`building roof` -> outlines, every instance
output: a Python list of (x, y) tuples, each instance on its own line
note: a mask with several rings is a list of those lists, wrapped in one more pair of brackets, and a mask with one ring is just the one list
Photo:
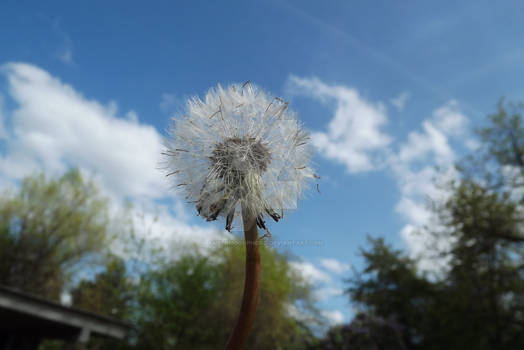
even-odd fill
[(131, 328), (129, 324), (112, 318), (62, 305), (58, 303), (5, 286), (0, 286), (0, 332), (37, 335), (43, 338), (58, 338), (86, 342), (91, 335), (121, 339), (125, 338)]

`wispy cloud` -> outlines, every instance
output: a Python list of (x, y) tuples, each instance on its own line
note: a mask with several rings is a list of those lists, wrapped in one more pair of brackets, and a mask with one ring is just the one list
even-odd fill
[(74, 63), (73, 58), (72, 46), (66, 45), (63, 49), (56, 53), (59, 60), (66, 64), (70, 64), (69, 65)]
[(55, 52), (55, 57), (62, 62), (68, 65), (74, 65), (73, 54), (73, 44), (70, 36), (66, 33), (62, 27), (59, 19), (54, 17), (49, 16), (42, 13), (39, 13), (37, 16), (40, 20), (51, 26), (51, 29), (56, 36), (60, 39), (59, 48)]
[(410, 93), (408, 91), (404, 91), (397, 96), (393, 98), (390, 99), (390, 103), (400, 111), (402, 111), (410, 97)]
[(56, 55), (59, 60), (64, 63), (68, 65), (74, 65), (73, 52), (73, 45), (72, 41), (70, 37), (62, 28), (59, 21), (56, 18), (52, 23), (53, 31), (62, 39), (61, 47), (57, 50)]
[(398, 75), (406, 78), (413, 82), (417, 87), (425, 90), (442, 99), (449, 99), (450, 97), (447, 91), (443, 89), (430, 80), (414, 71), (411, 67), (396, 59), (393, 55), (379, 47), (372, 44), (347, 31), (340, 27), (335, 25), (329, 21), (325, 20), (317, 14), (308, 12), (298, 6), (294, 6), (291, 2), (276, 2), (280, 6), (284, 8), (305, 22), (312, 26), (327, 38), (337, 38), (337, 44), (352, 48), (355, 54), (361, 55), (375, 64), (398, 74)]
[(173, 113), (173, 112), (178, 110), (185, 105), (184, 100), (177, 95), (173, 93), (163, 93), (161, 96), (160, 109), (165, 113)]

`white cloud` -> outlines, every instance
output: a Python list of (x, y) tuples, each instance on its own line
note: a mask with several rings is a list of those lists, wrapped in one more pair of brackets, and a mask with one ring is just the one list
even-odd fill
[(433, 160), (435, 165), (444, 165), (451, 164), (455, 159), (455, 153), (451, 147), (449, 141), (449, 137), (456, 137), (464, 135), (466, 131), (467, 119), (459, 110), (456, 101), (451, 101), (446, 104), (436, 109), (433, 113), (431, 119), (427, 119), (422, 122), (423, 132), (417, 131), (411, 132), (408, 136), (408, 141), (401, 146), (398, 158), (394, 161), (399, 161), (404, 165), (418, 160), (427, 161), (429, 156)]
[(325, 258), (327, 259), (321, 259), (320, 262), (321, 266), (322, 266), (329, 271), (330, 271), (337, 274), (342, 274), (350, 270), (351, 266), (347, 263), (343, 263), (335, 259), (329, 258)]
[(400, 111), (402, 111), (410, 97), (410, 93), (406, 91), (404, 91), (397, 96), (393, 98), (390, 99), (390, 103), (394, 106)]
[(431, 216), (431, 212), (428, 211), (423, 203), (418, 202), (409, 196), (403, 196), (397, 204), (396, 207), (396, 211), (401, 214), (406, 221), (418, 227), (420, 227), (429, 223)]
[(329, 325), (329, 326), (333, 326), (344, 323), (344, 318), (345, 320), (343, 313), (337, 310), (322, 310), (321, 312), (322, 316), (326, 319)]
[(437, 164), (446, 164), (453, 160), (454, 153), (448, 142), (446, 133), (440, 129), (433, 123), (427, 120), (423, 122), (424, 132), (411, 132), (408, 137), (408, 142), (401, 147), (398, 158), (398, 161), (405, 163), (420, 160), (424, 160), (427, 155), (431, 153), (435, 156)]
[(290, 75), (289, 80), (289, 94), (310, 96), (326, 104), (334, 102), (336, 106), (334, 115), (328, 125), (328, 131), (312, 133), (312, 143), (318, 148), (322, 155), (345, 165), (349, 173), (363, 172), (375, 169), (381, 165), (381, 152), (391, 143), (391, 138), (380, 129), (387, 123), (386, 110), (383, 104), (373, 104), (362, 98), (356, 89), (340, 85), (328, 85), (316, 78), (301, 78)]
[[(209, 247), (213, 240), (225, 237), (223, 232), (209, 226), (191, 225), (181, 202), (177, 200), (169, 200), (169, 187), (163, 174), (158, 170), (162, 136), (153, 127), (139, 122), (136, 112), (130, 111), (119, 116), (115, 102), (104, 105), (97, 101), (85, 97), (69, 85), (62, 82), (45, 71), (33, 65), (21, 63), (12, 63), (1, 66), (0, 72), (7, 80), (7, 96), (14, 108), (4, 112), (0, 124), (5, 151), (0, 154), (0, 186), (11, 186), (24, 176), (44, 170), (48, 175), (60, 175), (72, 165), (93, 178), (106, 195), (112, 197), (114, 206), (111, 210), (115, 217), (126, 199), (130, 199), (140, 210), (134, 210), (132, 217), (136, 232), (139, 236), (152, 240), (160, 240), (166, 248), (184, 242), (192, 242)], [(157, 205), (158, 199), (171, 204)]]
[[(444, 260), (438, 261), (432, 257), (428, 256), (428, 246), (443, 250), (449, 248), (451, 241), (442, 237), (438, 240), (423, 229), (431, 224), (433, 228), (439, 229), (435, 215), (428, 207), (428, 200), (444, 200), (448, 195), (447, 191), (441, 185), (455, 178), (457, 174), (453, 165), (457, 158), (451, 142), (467, 138), (466, 131), (467, 119), (460, 111), (455, 101), (451, 101), (433, 111), (431, 118), (422, 121), (422, 131), (414, 131), (409, 134), (406, 142), (400, 146), (398, 153), (391, 156), (390, 163), (399, 187), (401, 198), (394, 209), (404, 218), (405, 225), (401, 231), (401, 236), (407, 244), (411, 256), (422, 258), (420, 267), (425, 270), (436, 271), (446, 265)], [(439, 171), (435, 168), (436, 164), (440, 167)]]
[(170, 212), (169, 208), (164, 205), (157, 205), (153, 208), (136, 210), (132, 216), (134, 227), (138, 234), (143, 237), (147, 237), (148, 240), (155, 240), (161, 243), (163, 247), (169, 250), (183, 245), (192, 243), (203, 250), (215, 248), (217, 240), (221, 240), (232, 239), (231, 235), (212, 226), (208, 225), (206, 226), (192, 225), (188, 223), (187, 215), (181, 203), (178, 200), (175, 204), (176, 209), (174, 213)]
[(332, 281), (332, 279), (330, 275), (314, 266), (312, 263), (307, 262), (291, 261), (290, 265), (297, 273), (307, 281), (312, 284), (321, 283), (328, 283)]
[(87, 99), (68, 85), (63, 83), (38, 67), (28, 64), (17, 63), (4, 65), (1, 72), (7, 77), (9, 94), (18, 107), (11, 113), (11, 129), (7, 141), (8, 153), (0, 159), (0, 171), (3, 177), (19, 178), (36, 170), (43, 169), (52, 174), (62, 173), (70, 165), (88, 169), (100, 176), (106, 188), (122, 196), (158, 198), (165, 194), (167, 186), (158, 170), (158, 161), (161, 150), (161, 137), (153, 127), (131, 120), (117, 117), (115, 105), (105, 106), (96, 101)]
[(314, 311), (312, 314), (311, 310), (305, 309), (295, 304), (290, 303), (286, 305), (286, 310), (289, 316), (293, 317), (296, 320), (308, 325), (314, 329), (319, 327), (319, 321), (316, 313)]
[(444, 105), (436, 109), (433, 113), (433, 117), (437, 126), (443, 132), (448, 135), (455, 136), (462, 136), (466, 132), (466, 128), (468, 121), (465, 115), (463, 115), (459, 108), (458, 101), (452, 100)]

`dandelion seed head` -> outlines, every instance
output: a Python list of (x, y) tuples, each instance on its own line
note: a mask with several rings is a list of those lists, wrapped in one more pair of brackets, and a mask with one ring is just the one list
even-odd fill
[(194, 203), (200, 216), (209, 221), (222, 217), (226, 218), (226, 229), (230, 230), (234, 217), (240, 217), (241, 209), (256, 218), (259, 226), (265, 229), (264, 218), (266, 214), (278, 221), (283, 210), (294, 209), (304, 188), (315, 175), (309, 164), (312, 154), (307, 133), (302, 130), (294, 112), (290, 111), (286, 102), (269, 94), (253, 85), (247, 83), (243, 85), (232, 85), (227, 88), (218, 87), (208, 91), (204, 100), (194, 97), (188, 101), (185, 115), (174, 118), (169, 137), (165, 141), (165, 169), (175, 188), (180, 191), (189, 202)]

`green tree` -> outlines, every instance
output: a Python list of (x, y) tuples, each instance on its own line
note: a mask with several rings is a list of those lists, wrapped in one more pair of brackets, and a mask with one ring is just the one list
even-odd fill
[[(25, 178), (19, 190), (6, 194), (0, 201), (0, 283), (57, 300), (66, 289), (71, 290), (72, 306), (128, 321), (136, 327), (130, 343), (98, 339), (92, 339), (85, 347), (96, 349), (214, 349), (224, 345), (238, 313), (242, 294), (244, 247), (241, 241), (228, 242), (209, 253), (204, 254), (195, 249), (184, 249), (176, 260), (164, 261), (156, 256), (158, 252), (154, 248), (147, 252), (125, 251), (130, 256), (153, 255), (147, 262), (133, 261), (110, 254), (108, 237), (110, 224), (107, 212), (108, 203), (91, 182), (84, 181), (78, 171), (74, 170), (57, 179), (47, 179), (42, 175)], [(313, 336), (307, 327), (295, 318), (290, 311), (292, 305), (306, 312), (314, 313), (309, 293), (309, 286), (291, 269), (286, 256), (267, 246), (262, 246), (263, 269), (257, 319), (248, 345), (250, 349), (303, 349)], [(42, 349), (61, 349), (67, 346), (59, 341), (47, 341), (40, 345)], [(143, 242), (125, 242), (126, 249), (143, 248)], [(93, 267), (99, 267), (102, 262), (104, 268), (94, 275)], [(96, 256), (96, 265), (90, 264)]]
[(462, 337), (455, 337), (454, 346), (470, 346), (475, 343), (479, 349), (520, 348), (524, 346), (524, 261), (524, 242), (522, 202), (522, 191), (524, 175), (524, 130), (522, 114), (523, 104), (506, 103), (502, 100), (497, 104), (497, 112), (488, 116), (489, 126), (476, 130), (482, 142), (480, 151), (469, 164), (483, 164), (476, 173), (464, 166), (463, 178), (451, 185), (452, 195), (443, 205), (435, 207), (454, 242), (449, 253), (450, 269), (447, 275), (446, 288), (447, 303), (442, 305), (441, 311), (461, 316), (459, 322), (452, 318), (446, 329), (450, 335), (462, 332)]
[(450, 242), (450, 249), (439, 254), (448, 261), (448, 268), (439, 276), (431, 278), (417, 271), (417, 261), (387, 246), (380, 240), (371, 240), (371, 248), (363, 251), (365, 267), (362, 273), (350, 280), (349, 295), (364, 310), (380, 317), (394, 319), (403, 325), (405, 342), (409, 349), (524, 349), (524, 241), (522, 204), (524, 133), (521, 111), (523, 106), (500, 102), (496, 113), (489, 116), (490, 125), (477, 131), (483, 144), (478, 153), (458, 166), (462, 176), (457, 180), (449, 184), (450, 196), (442, 203), (434, 203), (433, 208), (440, 218), (438, 227), (428, 227), (429, 231), (438, 238)]
[(0, 200), (0, 284), (14, 287), (55, 300), (59, 299), (64, 287), (71, 281), (72, 273), (90, 257), (101, 251), (105, 247), (108, 220), (106, 199), (101, 196), (93, 183), (84, 180), (78, 170), (71, 170), (58, 179), (47, 180), (43, 175), (28, 177), (23, 180), (18, 191), (8, 192)]
[(524, 186), (524, 122), (522, 114), (524, 107), (523, 103), (506, 102), (502, 98), (497, 105), (497, 111), (487, 116), (489, 125), (476, 130), (481, 142), (479, 151), (465, 159), (458, 167), (464, 178), (485, 182), (485, 187), (499, 191), (513, 190)]
[[(353, 302), (362, 307), (362, 311), (380, 317), (393, 320), (404, 326), (403, 341), (412, 348), (417, 348), (420, 338), (435, 325), (430, 317), (433, 311), (433, 297), (436, 293), (437, 286), (418, 274), (416, 261), (410, 258), (399, 250), (395, 250), (385, 244), (382, 238), (374, 239), (368, 238), (371, 247), (367, 249), (361, 249), (361, 253), (365, 260), (366, 264), (363, 272), (347, 280), (350, 285), (348, 292)], [(380, 338), (380, 333), (375, 335)]]
[[(266, 245), (261, 245), (261, 259), (262, 263), (259, 300), (255, 321), (246, 348), (251, 349), (303, 349), (308, 342), (312, 339), (312, 335), (305, 323), (291, 316), (290, 309), (293, 305), (312, 320), (318, 319), (318, 313), (312, 304), (309, 284), (304, 281), (297, 272), (290, 267), (287, 256)], [(223, 333), (224, 344), (236, 320), (242, 297), (244, 274), (245, 247), (242, 241), (238, 241), (234, 244), (221, 247), (217, 252), (218, 256), (222, 257), (219, 273), (219, 292), (218, 297), (224, 302), (214, 304), (212, 317), (218, 321), (217, 326)]]
[[(203, 255), (193, 252), (166, 266), (145, 276), (139, 290), (136, 325), (139, 330), (137, 348), (142, 349), (215, 349), (224, 346), (237, 314), (240, 306), (244, 268), (242, 262), (244, 255), (241, 241), (218, 248), (210, 255)], [(308, 287), (291, 272), (287, 258), (271, 248), (262, 246), (261, 251), (263, 264), (260, 297), (256, 320), (247, 348), (252, 349), (303, 349), (306, 343), (312, 336), (308, 329), (290, 315), (289, 306), (299, 301), (309, 305)]]
[(202, 348), (206, 344), (213, 344), (213, 337), (214, 329), (209, 323), (208, 312), (216, 296), (216, 282), (217, 268), (210, 263), (208, 257), (197, 255), (189, 255), (181, 258), (174, 263), (165, 266), (157, 271), (152, 271), (144, 276), (138, 291), (137, 327), (138, 331), (138, 349), (144, 349), (155, 348), (159, 349), (186, 348), (191, 348), (191, 344), (201, 344), (194, 349)]
[(446, 276), (445, 287), (442, 292), (443, 301), (439, 306), (441, 312), (449, 317), (446, 329), (447, 335), (461, 334), (461, 337), (453, 337), (452, 345), (456, 348), (474, 345), (479, 349), (503, 349), (520, 348), (524, 346), (524, 320), (522, 312), (524, 293), (523, 264), (524, 248), (520, 242), (514, 239), (521, 237), (522, 225), (522, 214), (508, 193), (497, 193), (471, 181), (462, 181), (445, 205), (444, 209), (448, 218), (445, 222), (454, 241), (450, 253), (450, 269)]
[(324, 350), (371, 350), (375, 349), (386, 350), (403, 350), (407, 349), (404, 343), (403, 336), (403, 326), (391, 319), (386, 319), (369, 314), (361, 313), (354, 317), (350, 324), (340, 325), (331, 328), (324, 337), (309, 349)]
[[(109, 255), (104, 270), (98, 273), (93, 280), (83, 280), (71, 291), (72, 303), (73, 307), (111, 317), (120, 320), (129, 320), (133, 309), (133, 303), (136, 298), (135, 291), (135, 287), (130, 280), (130, 276), (127, 270), (125, 260), (113, 255)], [(75, 348), (92, 350), (99, 349), (129, 349), (128, 340), (120, 340), (91, 337), (88, 343), (84, 345), (78, 344)], [(52, 350), (69, 349), (69, 345), (61, 341), (49, 341), (43, 343), (40, 347), (41, 350)]]
[(107, 264), (104, 271), (96, 275), (94, 280), (83, 280), (71, 291), (72, 301), (72, 306), (78, 308), (86, 310), (118, 319), (125, 319), (129, 318), (129, 314), (130, 304), (134, 298), (133, 291), (134, 287), (127, 272), (125, 261), (121, 258), (114, 256), (109, 256)]

